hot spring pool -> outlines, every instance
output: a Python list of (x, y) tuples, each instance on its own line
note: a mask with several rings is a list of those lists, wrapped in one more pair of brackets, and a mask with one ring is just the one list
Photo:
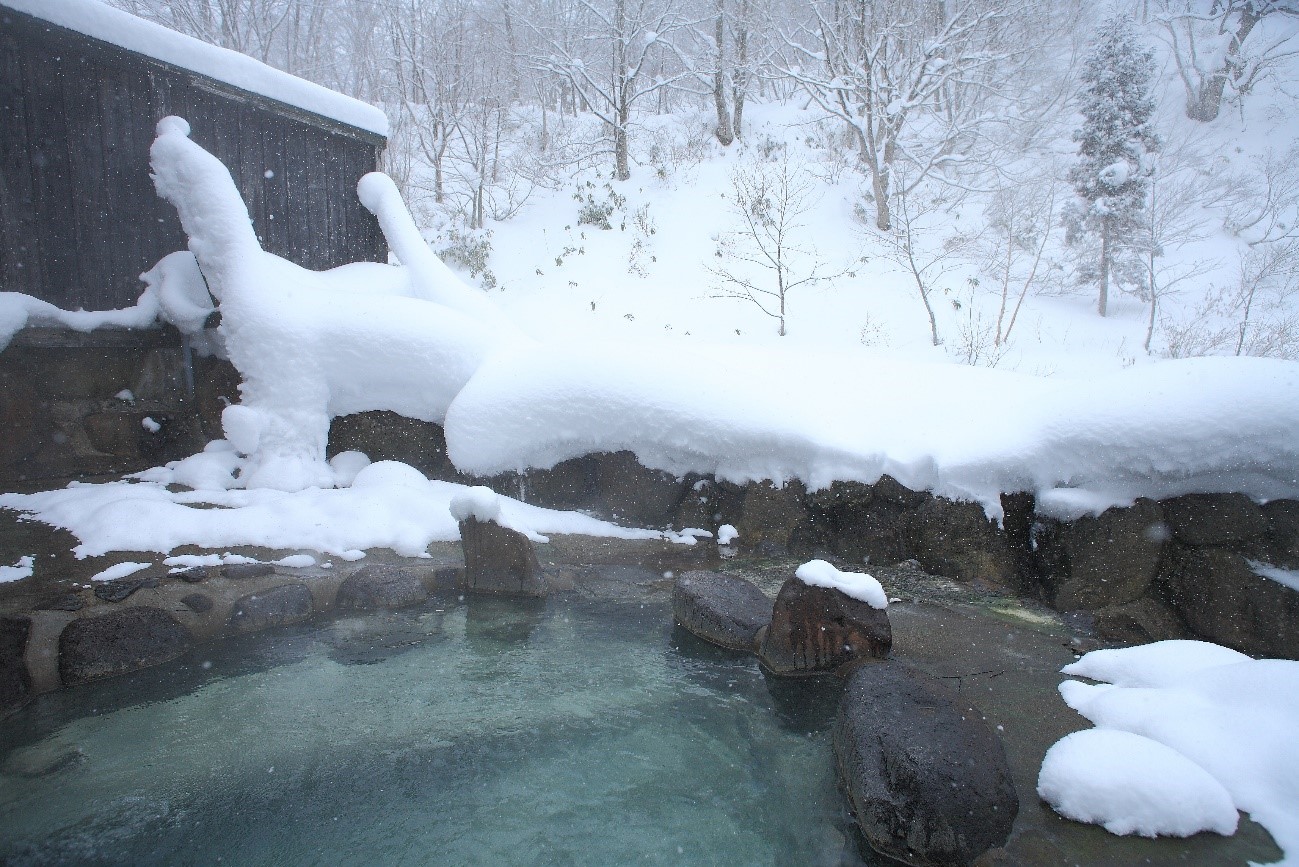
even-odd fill
[(206, 647), (175, 663), (95, 685), (49, 694), (0, 725), (0, 862), (11, 864), (584, 864), (861, 864), (834, 779), (829, 737), (830, 705), (811, 703), (793, 717), (774, 699), (752, 656), (716, 651), (674, 630), (665, 604), (551, 599), (541, 604), (450, 597), (408, 610), (319, 623)]

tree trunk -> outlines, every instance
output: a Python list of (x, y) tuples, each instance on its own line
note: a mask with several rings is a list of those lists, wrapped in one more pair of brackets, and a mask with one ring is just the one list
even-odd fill
[(876, 225), (879, 230), (884, 231), (890, 230), (892, 226), (892, 218), (890, 201), (889, 176), (887, 167), (880, 167), (872, 166), (872, 190), (875, 198), (876, 212)]
[(1240, 19), (1236, 30), (1233, 34), (1221, 67), (1212, 74), (1207, 81), (1202, 82), (1197, 93), (1187, 100), (1187, 117), (1202, 122), (1210, 122), (1216, 119), (1220, 110), (1222, 98), (1231, 70), (1239, 68), (1239, 59), (1243, 44), (1258, 21), (1260, 16), (1252, 4), (1247, 3), (1242, 7)]
[(614, 128), (615, 172), (615, 179), (619, 181), (625, 181), (630, 178), (629, 157), (629, 141), (625, 122), (620, 117), (620, 121)]
[(715, 46), (714, 57), (713, 95), (717, 118), (715, 133), (718, 140), (723, 146), (729, 146), (734, 140), (733, 128), (725, 91), (726, 78), (725, 73), (724, 50), (725, 27), (724, 0), (717, 0), (714, 33)]
[(740, 0), (740, 14), (735, 36), (736, 42), (736, 60), (732, 73), (732, 92), (733, 114), (732, 132), (735, 138), (742, 138), (742, 128), (743, 110), (749, 82), (748, 69), (748, 37), (750, 6), (750, 0)]
[(1100, 316), (1105, 317), (1107, 313), (1108, 299), (1111, 265), (1111, 231), (1109, 219), (1105, 219), (1102, 228), (1100, 263), (1100, 278), (1097, 309)]

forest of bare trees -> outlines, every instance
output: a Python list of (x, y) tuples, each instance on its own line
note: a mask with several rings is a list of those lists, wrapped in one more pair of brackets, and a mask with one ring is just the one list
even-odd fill
[[(1158, 54), (1164, 80), (1182, 85), (1185, 118), (1207, 125), (1225, 111), (1241, 112), (1260, 83), (1276, 76), (1299, 51), (1299, 14), (1284, 0), (1134, 0), (1105, 9), (1085, 0), (346, 0), (111, 0), (131, 12), (384, 107), (393, 129), (384, 162), (423, 224), (456, 240), (451, 254), (476, 273), (486, 271), (487, 246), (474, 240), (486, 224), (510, 218), (538, 188), (563, 189), (585, 170), (615, 182), (657, 174), (664, 177), (705, 147), (731, 147), (747, 138), (745, 105), (775, 98), (818, 110), (837, 130), (825, 141), (839, 167), (860, 177), (860, 213), (878, 248), (909, 262), (931, 322), (930, 291), (912, 245), (926, 218), (973, 192), (992, 209), (984, 234), (966, 245), (1002, 294), (1001, 311), (980, 339), (984, 352), (1005, 342), (1025, 292), (1043, 279), (1042, 252), (1061, 215), (1109, 199), (1083, 190), (1086, 156), (1062, 154), (1061, 143), (1077, 137), (1089, 55), (1104, 17), (1124, 13), (1134, 42)], [(1135, 192), (1124, 234), (1123, 269), (1080, 244), (1073, 281), (1099, 285), (1102, 316), (1107, 288), (1138, 296), (1148, 304), (1152, 332), (1163, 299), (1188, 277), (1188, 264), (1167, 255), (1206, 227), (1171, 218), (1191, 204), (1213, 204), (1247, 246), (1239, 264), (1240, 284), (1219, 294), (1240, 326), (1217, 342), (1246, 352), (1261, 286), (1288, 296), (1299, 286), (1299, 244), (1293, 230), (1297, 170), (1279, 154), (1246, 177), (1187, 178), (1200, 155), (1186, 142), (1170, 142), (1161, 155), (1134, 156), (1132, 166), (1096, 166), (1097, 171), (1120, 172)], [(681, 112), (703, 119), (695, 140), (665, 135), (653, 119)], [(1029, 213), (1047, 223), (1026, 225)]]

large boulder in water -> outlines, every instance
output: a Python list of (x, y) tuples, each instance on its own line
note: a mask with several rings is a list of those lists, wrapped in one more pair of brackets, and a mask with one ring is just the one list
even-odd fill
[(491, 521), (480, 521), (472, 516), (460, 521), (459, 526), (465, 562), (465, 587), (471, 592), (502, 595), (512, 595), (537, 597), (547, 595), (547, 586), (532, 544), (524, 534)]
[(713, 644), (736, 650), (753, 650), (758, 632), (770, 622), (773, 604), (755, 584), (741, 578), (720, 573), (692, 571), (679, 575), (674, 584), (672, 602), (676, 622), (695, 635)]
[(126, 608), (104, 615), (73, 620), (63, 630), (59, 638), (59, 674), (64, 685), (73, 685), (103, 677), (120, 674), (168, 661), (182, 655), (194, 645), (193, 636), (172, 614), (159, 608), (139, 606)]
[(891, 627), (886, 611), (854, 598), (833, 587), (812, 586), (793, 576), (782, 586), (773, 608), (770, 624), (759, 639), (758, 655), (764, 665), (775, 674), (808, 674), (833, 670), (850, 661), (865, 658), (885, 658), (891, 649)]
[(976, 709), (960, 700), (936, 679), (896, 662), (862, 663), (847, 681), (836, 721), (833, 740), (839, 776), (864, 839), (879, 853), (918, 867), (968, 865), (989, 849), (1005, 844), (1018, 811), (1018, 800), (1001, 742)]
[(256, 632), (273, 627), (301, 622), (310, 616), (314, 607), (313, 595), (308, 587), (301, 583), (290, 583), (243, 596), (234, 603), (229, 621), (230, 628), (237, 633)]
[(339, 610), (367, 610), (400, 608), (425, 602), (429, 595), (418, 571), (410, 568), (388, 565), (371, 565), (360, 568), (343, 581), (338, 590), (335, 603)]

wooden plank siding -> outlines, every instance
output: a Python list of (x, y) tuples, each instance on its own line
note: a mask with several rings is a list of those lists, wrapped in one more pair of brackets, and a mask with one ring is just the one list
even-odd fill
[(176, 113), (190, 121), (193, 139), (226, 163), (247, 204), (256, 231), (266, 249), (309, 268), (323, 269), (358, 260), (385, 261), (387, 248), (375, 220), (356, 199), (355, 182), (376, 168), (383, 138), (47, 23), (0, 6), (0, 291), (25, 292), (67, 309), (111, 309), (133, 305), (143, 287), (137, 277), (167, 253), (187, 248), (175, 211), (155, 194), (149, 175), (148, 154), (158, 119)]

